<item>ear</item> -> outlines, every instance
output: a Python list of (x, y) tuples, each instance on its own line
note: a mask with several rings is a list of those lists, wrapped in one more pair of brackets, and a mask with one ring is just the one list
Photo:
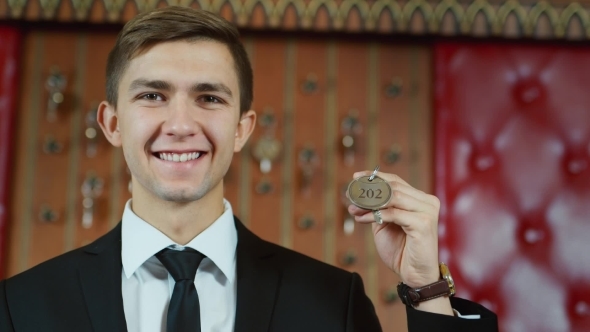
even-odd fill
[(97, 114), (97, 121), (101, 128), (104, 134), (107, 139), (112, 145), (116, 147), (120, 147), (122, 143), (121, 140), (121, 136), (119, 128), (119, 122), (118, 117), (115, 106), (103, 100), (98, 107)]
[(240, 120), (236, 129), (236, 134), (234, 146), (234, 152), (239, 152), (243, 147), (246, 143), (253, 131), (255, 127), (257, 117), (255, 111), (249, 110), (242, 115)]

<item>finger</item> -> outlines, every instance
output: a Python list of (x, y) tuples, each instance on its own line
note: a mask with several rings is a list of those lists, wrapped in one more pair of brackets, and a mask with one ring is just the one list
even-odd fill
[(371, 212), (371, 210), (364, 209), (352, 204), (351, 203), (348, 207), (348, 212), (353, 216), (360, 216), (365, 214)]
[[(381, 210), (381, 217), (384, 223), (392, 223), (402, 227), (409, 228), (421, 228), (425, 224), (429, 223), (429, 219), (427, 215), (423, 215), (399, 209), (390, 208)], [(355, 216), (355, 221), (363, 223), (370, 223), (375, 221), (372, 211), (371, 211), (363, 215)]]
[[(393, 181), (402, 183), (406, 185), (410, 185), (400, 177), (398, 175), (389, 173), (377, 172), (376, 175), (381, 178), (388, 182), (392, 182)], [(356, 172), (353, 174), (353, 178), (358, 178), (358, 177), (371, 175), (374, 171), (363, 171), (359, 172)]]
[[(438, 209), (440, 206), (440, 201), (436, 196), (428, 194), (411, 186), (400, 177), (394, 174), (384, 173), (378, 172), (377, 175), (378, 175), (389, 183), (393, 191), (399, 190), (420, 200), (427, 202), (434, 207)], [(371, 175), (373, 173), (370, 171), (363, 171), (361, 172), (357, 172), (353, 174), (353, 177), (356, 178), (367, 175)], [(348, 191), (346, 194), (348, 199)]]
[(440, 204), (438, 199), (434, 196), (428, 194), (409, 185), (394, 181), (389, 183), (392, 190), (392, 196), (395, 196), (395, 193), (399, 191), (414, 198), (418, 200), (426, 203), (435, 208), (438, 208)]

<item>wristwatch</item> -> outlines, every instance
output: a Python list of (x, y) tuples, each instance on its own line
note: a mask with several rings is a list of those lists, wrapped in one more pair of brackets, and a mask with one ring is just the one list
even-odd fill
[(399, 283), (397, 287), (397, 292), (403, 304), (415, 307), (421, 302), (443, 296), (453, 296), (455, 293), (455, 285), (447, 265), (441, 262), (439, 265), (441, 276), (441, 280), (425, 286), (417, 288), (412, 288), (402, 282)]

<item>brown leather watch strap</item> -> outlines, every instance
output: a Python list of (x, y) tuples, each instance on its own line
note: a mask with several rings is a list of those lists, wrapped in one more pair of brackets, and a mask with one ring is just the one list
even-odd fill
[(399, 297), (405, 305), (409, 305), (414, 306), (421, 302), (425, 301), (442, 296), (451, 294), (448, 281), (444, 279), (442, 279), (436, 282), (422, 287), (416, 288), (411, 288), (403, 283), (399, 283), (397, 288)]

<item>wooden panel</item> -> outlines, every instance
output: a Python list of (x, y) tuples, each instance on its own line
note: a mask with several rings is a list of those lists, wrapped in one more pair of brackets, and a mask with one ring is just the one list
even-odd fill
[[(123, 205), (115, 198), (122, 196), (118, 184), (121, 174), (125, 169), (118, 163), (113, 165), (119, 151), (111, 146), (97, 127), (92, 125), (91, 118), (99, 102), (105, 99), (105, 66), (108, 53), (115, 43), (115, 36), (111, 34), (97, 35), (81, 35), (80, 53), (78, 70), (84, 69), (84, 73), (79, 75), (81, 81), (77, 85), (80, 97), (75, 110), (77, 125), (75, 139), (79, 141), (77, 152), (74, 158), (79, 166), (72, 180), (74, 188), (71, 189), (75, 194), (70, 197), (74, 203), (75, 217), (66, 234), (72, 237), (69, 241), (67, 249), (81, 246), (89, 243), (112, 228), (113, 224), (119, 221), (123, 210)], [(83, 196), (81, 190), (82, 184), (90, 176), (96, 176), (104, 182), (102, 192), (95, 201), (92, 225), (87, 228), (83, 226)], [(92, 142), (86, 134), (92, 134), (92, 130), (98, 131), (96, 142), (96, 155), (92, 154)], [(128, 198), (129, 194), (122, 197)], [(98, 66), (92, 64), (103, 64)]]
[[(66, 246), (64, 230), (67, 222), (72, 218), (72, 211), (68, 209), (68, 201), (70, 186), (68, 186), (68, 177), (75, 163), (70, 163), (70, 155), (78, 142), (72, 135), (75, 124), (72, 120), (71, 110), (74, 105), (76, 93), (75, 88), (77, 70), (76, 66), (77, 46), (80, 40), (78, 35), (71, 33), (51, 33), (38, 36), (43, 40), (43, 55), (40, 70), (35, 73), (37, 81), (32, 94), (39, 96), (39, 104), (30, 111), (34, 112), (38, 123), (37, 132), (28, 137), (36, 144), (27, 153), (34, 155), (30, 167), (35, 167), (30, 175), (35, 180), (31, 189), (31, 205), (26, 208), (31, 210), (28, 217), (23, 221), (29, 224), (30, 232), (28, 241), (29, 245), (24, 252), (28, 252), (23, 261), (29, 266), (33, 266), (63, 252)], [(49, 92), (45, 89), (46, 81), (51, 73), (52, 68), (58, 68), (68, 81), (63, 95), (64, 101), (58, 108), (57, 119), (53, 122), (49, 122), (47, 118), (48, 101), (50, 97)], [(54, 222), (41, 222), (38, 215), (42, 213), (43, 207), (55, 211), (57, 218)], [(52, 153), (43, 152), (44, 146), (52, 138), (62, 147), (60, 152)], [(27, 94), (22, 96), (27, 99)]]
[[(254, 47), (253, 67), (256, 71), (254, 77), (254, 101), (253, 108), (258, 112), (258, 119), (257, 128), (249, 143), (250, 150), (254, 149), (261, 139), (266, 138), (281, 142), (284, 150), (286, 137), (284, 137), (282, 127), (288, 125), (285, 119), (285, 111), (283, 102), (285, 75), (285, 42), (277, 40), (255, 40)], [(283, 171), (286, 166), (282, 161), (284, 154), (276, 161), (272, 161), (269, 173), (262, 172), (260, 162), (251, 157), (246, 162), (250, 162), (252, 181), (248, 198), (250, 207), (248, 217), (250, 228), (262, 238), (275, 243), (281, 243), (281, 232), (283, 228), (281, 221), (281, 210), (283, 203), (280, 197), (285, 185), (282, 181)], [(264, 114), (266, 114), (273, 119), (265, 125)], [(264, 187), (268, 185), (268, 191)]]
[[(337, 80), (337, 91), (336, 98), (337, 102), (335, 124), (337, 131), (333, 144), (337, 153), (333, 164), (331, 168), (335, 170), (335, 194), (337, 198), (336, 202), (335, 228), (336, 232), (335, 255), (335, 260), (338, 266), (361, 274), (366, 283), (370, 283), (367, 277), (367, 255), (365, 243), (365, 232), (370, 229), (370, 225), (355, 224), (347, 210), (349, 202), (345, 195), (345, 191), (355, 171), (367, 169), (367, 162), (366, 135), (368, 131), (367, 90), (368, 48), (365, 43), (338, 43), (334, 58), (336, 64)], [(343, 143), (352, 143), (351, 148), (346, 148)]]
[[(313, 175), (307, 188), (300, 188), (303, 184), (301, 167), (297, 167), (294, 176), (297, 180), (297, 189), (293, 188), (294, 192), (294, 225), (304, 222), (303, 218), (312, 218), (314, 226), (307, 229), (297, 226), (293, 233), (293, 249), (316, 259), (323, 260), (328, 257), (325, 253), (329, 244), (333, 241), (332, 218), (325, 205), (325, 190), (329, 184), (331, 175), (327, 171), (326, 165), (329, 161), (330, 146), (325, 143), (325, 137), (329, 137), (330, 130), (326, 130), (326, 123), (330, 110), (326, 98), (329, 87), (327, 79), (327, 50), (326, 43), (322, 41), (297, 40), (296, 44), (292, 46), (295, 59), (295, 63), (294, 106), (295, 113), (293, 121), (296, 129), (294, 138), (296, 149), (295, 153), (299, 154), (303, 148), (313, 149), (318, 162), (312, 169)], [(292, 156), (298, 160), (300, 156)]]
[[(34, 32), (26, 37), (24, 56), (25, 64), (19, 122), (19, 150), (24, 152), (17, 155), (16, 165), (17, 174), (15, 184), (16, 192), (12, 205), (14, 211), (11, 235), (15, 240), (11, 245), (9, 265), (9, 274), (15, 274), (61, 253), (88, 243), (105, 233), (120, 219), (122, 204), (111, 197), (129, 197), (121, 192), (118, 181), (113, 181), (113, 175), (120, 179), (121, 166), (113, 167), (115, 156), (120, 152), (112, 147), (100, 134), (96, 156), (91, 158), (86, 155), (88, 140), (85, 135), (87, 127), (87, 115), (104, 97), (104, 73), (108, 52), (114, 44), (115, 35), (94, 35), (90, 39), (86, 34), (57, 32), (48, 33)], [(82, 228), (82, 183), (88, 175), (93, 173), (104, 182), (104, 188), (95, 203), (92, 227)], [(49, 92), (46, 86), (48, 77), (56, 67), (65, 76), (67, 83), (64, 92), (64, 102), (58, 106), (57, 118), (54, 122), (47, 119)], [(48, 140), (53, 140), (60, 148), (52, 153), (45, 151)], [(54, 213), (54, 221), (42, 221), (41, 214), (46, 210)]]

